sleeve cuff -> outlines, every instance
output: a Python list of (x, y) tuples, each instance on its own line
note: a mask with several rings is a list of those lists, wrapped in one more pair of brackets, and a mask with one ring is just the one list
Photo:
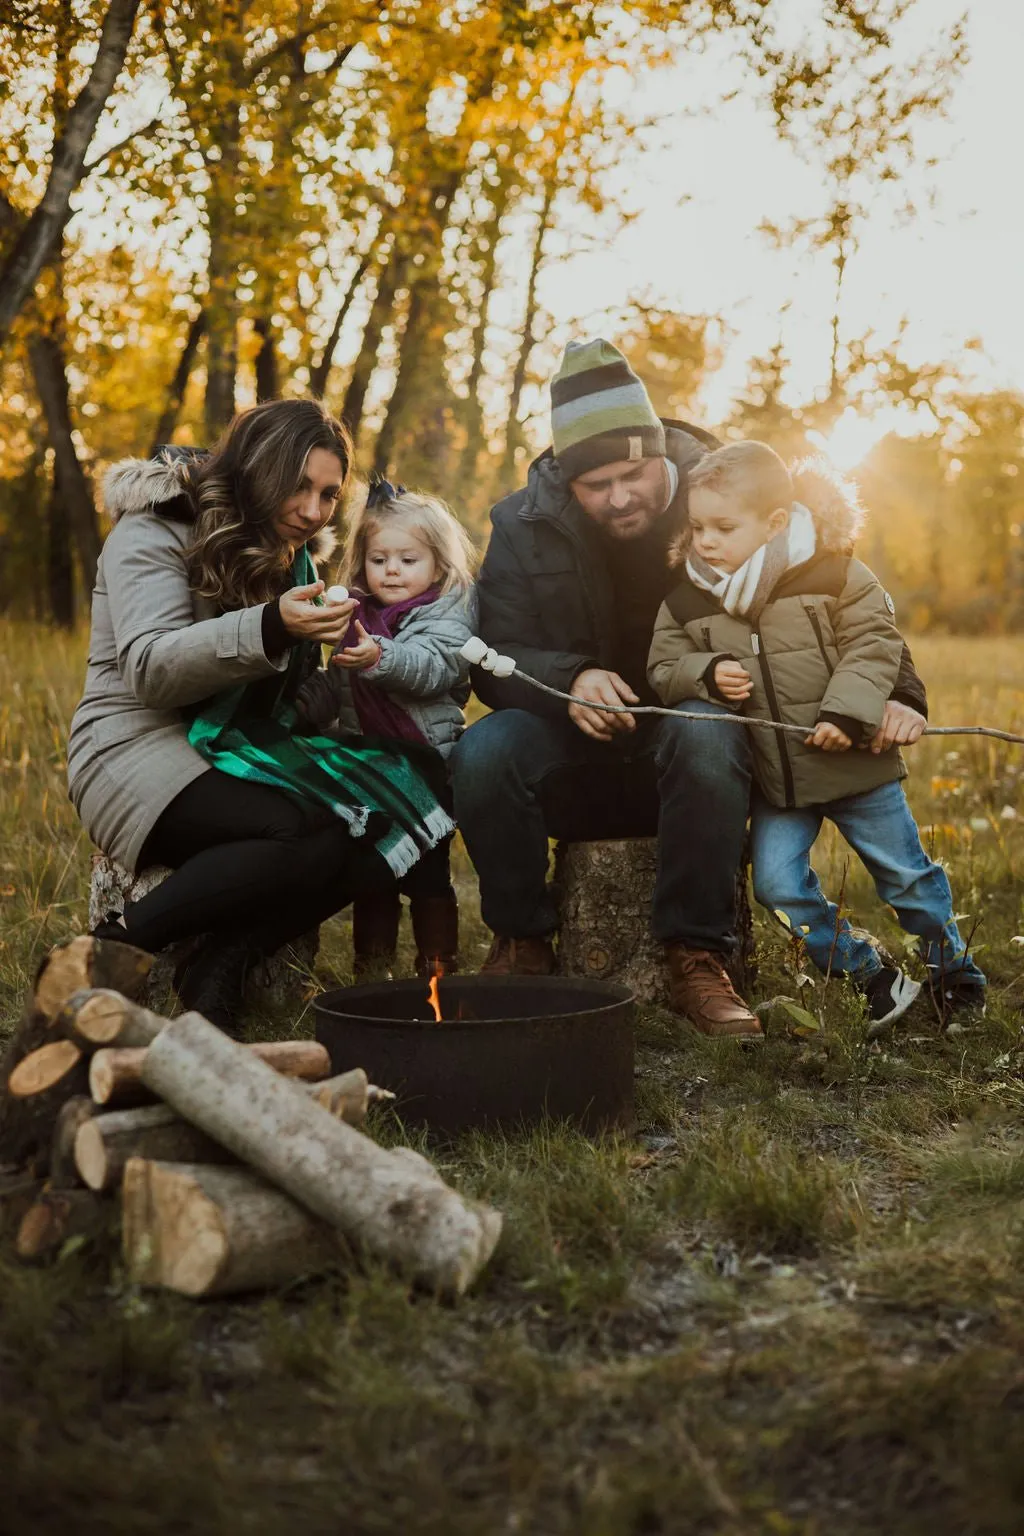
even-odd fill
[(268, 660), (277, 660), (297, 642), (289, 634), (280, 615), (279, 598), (264, 604), (261, 623), (261, 634), (263, 648)]
[(853, 747), (859, 746), (865, 735), (865, 728), (862, 722), (851, 717), (830, 710), (820, 710), (818, 717), (818, 722), (831, 723), (844, 732), (851, 740)]
[(927, 699), (921, 694), (903, 690), (897, 688), (890, 696), (892, 702), (899, 703), (914, 710), (928, 720), (928, 710)]

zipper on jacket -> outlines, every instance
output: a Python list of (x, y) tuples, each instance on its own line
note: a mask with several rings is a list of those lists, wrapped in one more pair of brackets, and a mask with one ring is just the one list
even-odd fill
[(701, 630), (702, 638), (705, 649), (710, 652), (712, 648), (711, 641), (711, 630), (709, 625), (702, 625)]
[[(758, 655), (771, 717), (776, 723), (782, 723), (776, 692), (766, 649), (760, 633), (755, 631), (752, 636), (754, 654)], [(795, 808), (795, 788), (792, 769), (785, 734), (780, 731), (777, 736), (787, 808)]]
[(833, 665), (828, 655), (819, 618), (817, 612), (813, 606), (804, 604), (805, 611), (812, 627), (822, 657), (831, 678), (834, 671)]

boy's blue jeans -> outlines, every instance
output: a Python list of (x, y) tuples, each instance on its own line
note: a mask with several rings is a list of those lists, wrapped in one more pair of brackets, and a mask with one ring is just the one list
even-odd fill
[(752, 807), (751, 842), (755, 899), (771, 910), (784, 912), (795, 932), (803, 931), (808, 953), (821, 972), (846, 973), (862, 985), (883, 967), (875, 947), (854, 935), (848, 922), (826, 897), (810, 862), (810, 852), (825, 819), (832, 822), (859, 856), (873, 879), (879, 896), (893, 908), (904, 930), (920, 938), (920, 950), (933, 980), (962, 985), (984, 985), (986, 978), (970, 957), (954, 920), (950, 887), (945, 872), (927, 856), (900, 782), (892, 782), (870, 791), (795, 811), (773, 807), (755, 790)]

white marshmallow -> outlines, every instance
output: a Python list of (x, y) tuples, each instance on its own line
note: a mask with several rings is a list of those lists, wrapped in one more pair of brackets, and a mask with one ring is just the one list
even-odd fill
[(490, 669), (496, 678), (506, 678), (512, 676), (515, 671), (516, 665), (514, 658), (500, 654), (496, 656), (494, 664)]
[(480, 637), (472, 636), (461, 648), (460, 656), (472, 665), (480, 664), (488, 653), (488, 648)]
[(349, 600), (349, 590), (343, 585), (337, 584), (329, 587), (324, 594), (325, 601), (329, 604), (339, 604)]

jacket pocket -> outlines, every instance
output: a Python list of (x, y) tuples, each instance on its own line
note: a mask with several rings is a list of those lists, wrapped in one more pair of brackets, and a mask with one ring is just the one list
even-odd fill
[(804, 603), (804, 609), (813, 632), (821, 656), (830, 678), (834, 672), (835, 664), (829, 654), (824, 635), (819, 614), (814, 606), (809, 603)]

